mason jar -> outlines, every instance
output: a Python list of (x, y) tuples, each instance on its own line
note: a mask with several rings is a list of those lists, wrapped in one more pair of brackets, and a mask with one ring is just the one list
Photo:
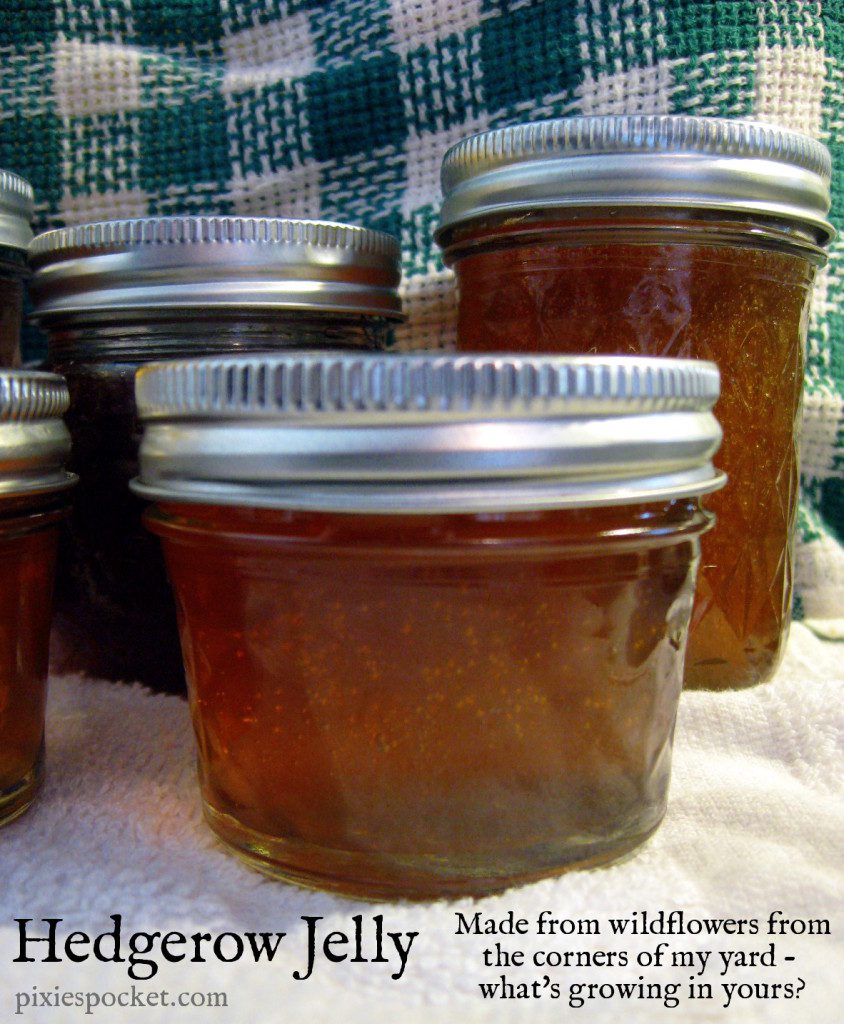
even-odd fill
[(165, 357), (275, 350), (292, 347), (378, 349), (388, 344), (392, 324), (401, 318), (399, 243), (391, 236), (351, 226), (316, 221), (192, 216), (114, 221), (52, 231), (37, 237), (31, 246), (33, 317), (48, 333), (50, 367), (66, 376), (72, 397), (68, 423), (73, 439), (72, 467), (80, 478), (67, 546), (61, 550), (53, 657), (55, 667), (110, 679), (137, 679), (159, 689), (178, 691), (184, 687), (174, 609), (158, 547), (141, 526), (141, 503), (129, 493), (128, 482), (136, 474), (139, 431), (134, 405), (133, 380), (138, 366)]
[(33, 192), (29, 183), (22, 178), (7, 171), (0, 170), (0, 367), (18, 367), (21, 361), (20, 342), (24, 285), (28, 272), (26, 258), (27, 249), (32, 237), (30, 225), (33, 214)]
[(144, 430), (136, 492), (152, 502), (146, 522), (162, 541), (178, 609), (205, 814), (216, 835), (248, 863), (274, 876), (355, 896), (397, 898), (478, 895), (565, 870), (613, 860), (645, 841), (664, 816), (683, 659), (702, 534), (713, 522), (698, 500), (724, 482), (710, 462), (721, 435), (711, 411), (719, 389), (714, 365), (663, 359), (490, 356), (290, 355), (161, 363), (139, 372), (136, 391)]
[(830, 156), (824, 146), (796, 132), (757, 123), (690, 116), (638, 116), (563, 118), (490, 131), (460, 142), (445, 155), (442, 171), (444, 200), (437, 238), (456, 274), (459, 291), (458, 349), (468, 351), (496, 348), (528, 352), (628, 353), (714, 360), (722, 371), (722, 393), (717, 412), (725, 435), (718, 462), (731, 483), (711, 501), (721, 527), (705, 537), (685, 677), (688, 687), (745, 687), (769, 678), (780, 661), (791, 617), (793, 544), (798, 499), (799, 435), (807, 323), (812, 281), (834, 231), (826, 219), (830, 201)]
[(26, 811), (36, 796), (43, 774), (46, 691), (51, 608), (58, 525), (67, 512), (68, 492), (75, 478), (64, 469), (71, 441), (61, 418), (69, 403), (65, 381), (52, 374), (3, 369), (0, 373), (0, 826)]

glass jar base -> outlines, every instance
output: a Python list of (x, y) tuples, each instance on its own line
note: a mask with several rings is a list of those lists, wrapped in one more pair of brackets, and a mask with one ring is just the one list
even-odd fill
[(0, 827), (10, 823), (26, 812), (29, 808), (40, 790), (43, 778), (43, 770), (40, 760), (18, 783), (0, 791)]
[(560, 847), (553, 859), (546, 846), (543, 857), (510, 855), (509, 862), (500, 853), (494, 872), (482, 857), (438, 857), (430, 856), (402, 857), (398, 855), (343, 851), (265, 835), (243, 826), (232, 817), (204, 803), (205, 818), (218, 839), (244, 863), (270, 877), (306, 888), (332, 892), (349, 898), (373, 901), (455, 899), (468, 896), (479, 897), (575, 870), (601, 866), (626, 859), (656, 831), (663, 817), (664, 809), (644, 829), (598, 842)]
[(685, 666), (683, 685), (686, 690), (713, 690), (717, 691), (745, 689), (770, 681), (781, 663), (788, 634), (786, 630), (780, 643), (767, 646), (748, 647), (741, 662), (725, 658), (696, 656), (690, 643)]

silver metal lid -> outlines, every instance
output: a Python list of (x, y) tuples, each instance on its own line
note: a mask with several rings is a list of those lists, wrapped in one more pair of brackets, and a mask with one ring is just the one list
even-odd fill
[(117, 315), (143, 319), (160, 317), (162, 311), (291, 310), (333, 314), (370, 315), (399, 319), (400, 244), (395, 237), (368, 229), (329, 222), (272, 218), (180, 216), (111, 221), (54, 230), (35, 237), (28, 253), (35, 272), (31, 286), (35, 320), (74, 322)]
[(0, 245), (20, 250), (25, 252), (33, 236), (30, 226), (33, 214), (34, 195), (31, 185), (24, 179), (8, 171), (0, 170)]
[(722, 433), (711, 411), (720, 391), (717, 366), (701, 361), (623, 357), (397, 355), (300, 353), (276, 356), (194, 360), (155, 364), (141, 369), (136, 378), (137, 406), (145, 427), (135, 491), (151, 499), (342, 512), (474, 512), (636, 503), (702, 494), (722, 486), (724, 478), (710, 463)]
[(64, 464), (70, 452), (70, 436), (61, 417), (69, 405), (68, 388), (63, 378), (53, 374), (22, 370), (1, 370), (0, 375), (0, 497), (59, 491), (70, 487), (76, 480), (75, 476), (65, 471)]
[(827, 243), (836, 233), (826, 219), (830, 204), (831, 157), (824, 145), (798, 132), (758, 122), (676, 115), (630, 115), (563, 118), (505, 127), (469, 137), (447, 150), (442, 166), (443, 205), (437, 239), (447, 246), (451, 228), (491, 215), (516, 214), (539, 209), (555, 210), (589, 207), (668, 207), (748, 213), (783, 219), (809, 229), (818, 243)]

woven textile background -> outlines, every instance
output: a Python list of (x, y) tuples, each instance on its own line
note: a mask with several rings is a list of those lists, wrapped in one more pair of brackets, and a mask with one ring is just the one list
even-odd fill
[[(207, 212), (335, 218), (384, 229), (402, 236), (407, 324), (399, 333), (403, 346), (438, 347), (453, 340), (454, 295), (432, 237), (438, 211), (440, 158), (447, 146), (470, 133), (531, 118), (584, 113), (679, 112), (763, 118), (806, 131), (831, 146), (834, 168), (832, 223), (844, 228), (844, 3), (778, 0), (337, 0), (329, 3), (310, 0), (0, 0), (0, 166), (25, 175), (37, 190), (37, 228), (150, 213)], [(844, 243), (837, 240), (817, 287), (810, 331), (796, 612), (810, 620), (841, 618), (820, 628), (844, 628)]]

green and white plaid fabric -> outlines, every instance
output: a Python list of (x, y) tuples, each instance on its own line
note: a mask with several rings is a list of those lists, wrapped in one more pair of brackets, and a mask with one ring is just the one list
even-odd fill
[[(438, 167), (446, 147), (469, 133), (526, 119), (583, 113), (678, 112), (763, 118), (808, 132), (829, 144), (835, 166), (833, 224), (844, 227), (844, 1), (766, 0), (317, 0), (3, 0), (0, 12), (0, 166), (24, 174), (36, 188), (38, 228), (123, 216), (199, 212), (320, 217), (352, 221), (402, 235), (408, 324), (399, 333), (403, 346), (436, 347), (454, 340), (454, 294), (432, 238), (439, 204)], [(828, 631), (844, 630), (844, 241), (837, 240), (817, 287), (810, 332), (796, 612)]]

